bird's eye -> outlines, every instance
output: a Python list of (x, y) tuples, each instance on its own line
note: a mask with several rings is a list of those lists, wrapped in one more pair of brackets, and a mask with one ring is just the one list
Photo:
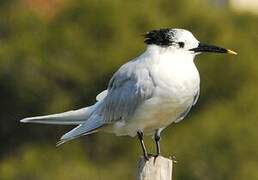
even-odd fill
[(178, 44), (180, 48), (184, 48), (185, 44), (184, 42), (178, 42)]

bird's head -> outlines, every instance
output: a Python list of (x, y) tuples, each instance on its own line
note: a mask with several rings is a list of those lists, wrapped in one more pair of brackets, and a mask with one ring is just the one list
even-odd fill
[(234, 54), (236, 55), (237, 53), (231, 50), (212, 45), (201, 43), (194, 37), (192, 33), (184, 29), (177, 29), (165, 28), (163, 29), (153, 30), (145, 34), (145, 40), (144, 42), (148, 45), (156, 45), (163, 48), (167, 48), (175, 52), (179, 52), (190, 53), (194, 55), (199, 54), (203, 52), (224, 53)]

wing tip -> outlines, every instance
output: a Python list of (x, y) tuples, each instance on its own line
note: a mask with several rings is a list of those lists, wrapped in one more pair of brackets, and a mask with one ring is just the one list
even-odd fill
[(56, 147), (60, 147), (62, 145), (67, 141), (65, 140), (61, 140), (56, 143)]
[(20, 122), (23, 123), (28, 123), (30, 119), (28, 118), (23, 118), (25, 119), (21, 119)]

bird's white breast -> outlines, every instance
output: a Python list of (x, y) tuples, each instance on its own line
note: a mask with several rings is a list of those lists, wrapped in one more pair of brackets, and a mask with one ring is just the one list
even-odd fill
[(174, 54), (176, 53), (166, 53), (162, 54), (158, 60), (153, 59), (153, 65), (151, 69), (151, 74), (156, 85), (156, 96), (172, 102), (173, 103), (181, 103), (190, 97), (194, 96), (199, 88), (200, 79), (198, 71), (193, 61), (194, 56), (181, 53)]

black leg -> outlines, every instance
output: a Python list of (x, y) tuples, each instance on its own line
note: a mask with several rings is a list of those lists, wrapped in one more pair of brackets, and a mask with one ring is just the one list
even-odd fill
[(149, 159), (148, 156), (147, 152), (143, 139), (143, 132), (137, 132), (138, 138), (140, 141), (143, 153), (144, 158), (147, 160)]
[(156, 156), (159, 156), (161, 152), (160, 149), (160, 132), (158, 129), (155, 133), (155, 137), (154, 137), (156, 144), (156, 152), (157, 152)]

